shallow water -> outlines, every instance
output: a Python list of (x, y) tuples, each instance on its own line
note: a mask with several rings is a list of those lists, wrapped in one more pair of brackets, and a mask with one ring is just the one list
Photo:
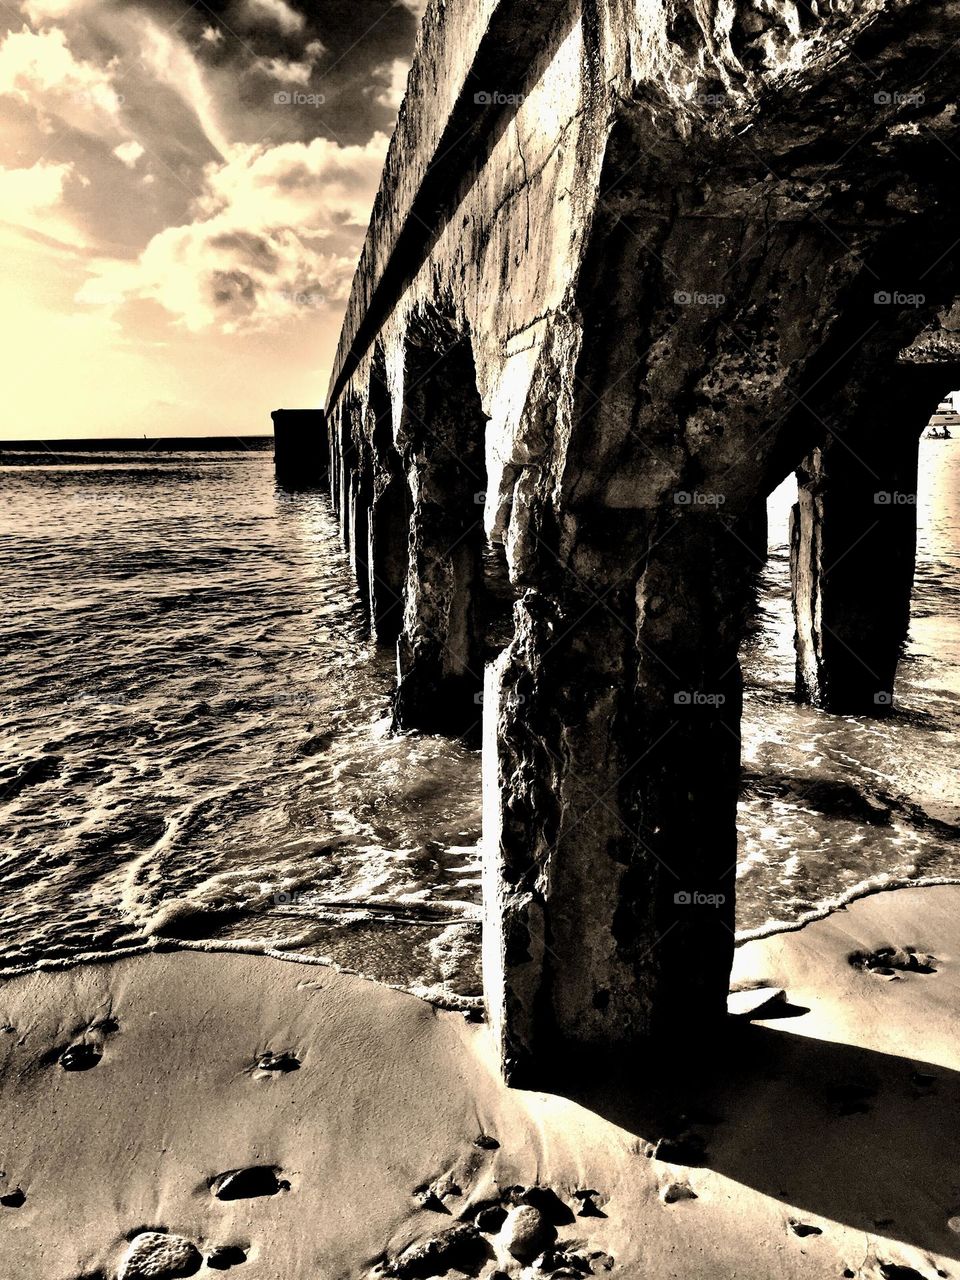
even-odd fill
[[(141, 944), (155, 932), (327, 958), (392, 983), (475, 995), (479, 933), (479, 755), (448, 740), (387, 732), (394, 659), (371, 646), (325, 495), (283, 493), (274, 486), (270, 454), (93, 455), (80, 463), (0, 466), (2, 554), (8, 569), (0, 648), (7, 675), (0, 715), (0, 823), (7, 836), (0, 862), (0, 969)], [(797, 920), (865, 883), (960, 874), (960, 845), (949, 827), (960, 822), (960, 793), (952, 748), (960, 723), (960, 595), (957, 584), (960, 446), (924, 441), (920, 555), (912, 642), (898, 682), (898, 712), (884, 723), (826, 716), (792, 703), (793, 656), (788, 587), (785, 489), (772, 499), (774, 550), (764, 577), (761, 625), (746, 650), (745, 793), (741, 807), (740, 928), (749, 930)], [(891, 818), (887, 824), (818, 811), (816, 781), (841, 778)]]

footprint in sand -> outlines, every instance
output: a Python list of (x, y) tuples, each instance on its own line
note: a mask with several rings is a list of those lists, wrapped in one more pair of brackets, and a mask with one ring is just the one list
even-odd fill
[(932, 974), (936, 972), (937, 957), (919, 952), (914, 946), (896, 947), (887, 945), (872, 952), (856, 951), (849, 955), (848, 961), (854, 967), (888, 979), (899, 978), (902, 973)]
[(86, 1071), (96, 1066), (103, 1057), (106, 1037), (116, 1034), (121, 1029), (118, 1020), (112, 1015), (107, 1015), (88, 1024), (73, 1033), (78, 1037), (73, 1043), (61, 1048), (55, 1048), (45, 1055), (42, 1061), (46, 1063), (58, 1062), (63, 1070), (73, 1072)]

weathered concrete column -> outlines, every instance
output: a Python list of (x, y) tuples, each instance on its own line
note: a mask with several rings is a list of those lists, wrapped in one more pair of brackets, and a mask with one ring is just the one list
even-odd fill
[(407, 386), (401, 430), (402, 457), (411, 496), (411, 514), (403, 628), (398, 643), (398, 685), (394, 717), (396, 728), (479, 735), (483, 681), (482, 629), (478, 600), (482, 585), (484, 459), (483, 434), (485, 423), (476, 389), (472, 359), (466, 340), (449, 344), (446, 355), (427, 344), (411, 348), (407, 362)]
[(945, 374), (933, 368), (907, 367), (879, 380), (856, 405), (854, 420), (841, 423), (807, 456), (798, 472), (799, 494), (791, 519), (791, 566), (796, 633), (798, 697), (837, 714), (885, 714), (892, 706), (896, 670), (909, 627), (911, 593), (915, 566), (918, 439), (945, 386)]
[(351, 563), (365, 609), (371, 609), (369, 551), (370, 511), (374, 493), (373, 469), (369, 446), (361, 434), (358, 422), (354, 428), (356, 433), (353, 451), (354, 464), (351, 476), (348, 519), (349, 523), (348, 541)]
[(378, 643), (395, 644), (402, 630), (405, 589), (408, 571), (410, 523), (412, 512), (412, 500), (401, 460), (394, 443), (392, 405), (381, 351), (372, 365), (369, 385), (367, 434), (370, 441), (373, 473), (372, 492), (368, 522), (368, 566), (371, 627)]
[(509, 1080), (519, 1084), (543, 1081), (566, 1067), (568, 1052), (591, 1045), (629, 1049), (656, 1035), (671, 1039), (689, 1033), (706, 1042), (723, 1014), (733, 946), (741, 677), (737, 655), (751, 570), (742, 547), (716, 515), (691, 512), (675, 517), (672, 527), (649, 522), (642, 512), (607, 512), (602, 520), (578, 520), (574, 545), (557, 570), (551, 590), (529, 590), (518, 606), (516, 638), (490, 673), (488, 699), (498, 700), (485, 740), (484, 978), (487, 1007)]
[(319, 409), (279, 409), (271, 413), (274, 428), (275, 450), (275, 468), (277, 479), (283, 486), (291, 488), (311, 488), (325, 484), (328, 478), (329, 456), (329, 445), (324, 411)]

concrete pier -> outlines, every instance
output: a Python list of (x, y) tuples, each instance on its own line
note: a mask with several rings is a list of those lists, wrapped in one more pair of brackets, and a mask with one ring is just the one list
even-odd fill
[[(764, 500), (789, 473), (803, 473), (793, 555), (802, 693), (831, 709), (885, 707), (909, 610), (915, 504), (875, 493), (915, 493), (917, 415), (901, 412), (908, 383), (892, 377), (911, 343), (960, 292), (955, 209), (943, 149), (959, 150), (960, 1), (836, 0), (826, 5), (594, 0), (437, 0), (430, 2), (345, 318), (328, 398), (332, 494), (378, 639), (398, 647), (397, 728), (467, 734), (482, 715), (484, 750), (484, 977), (487, 1008), (508, 1079), (538, 1085), (581, 1050), (632, 1053), (692, 1031), (708, 1051), (724, 1015), (733, 944), (741, 688), (738, 658), (757, 569), (765, 557)], [(493, 643), (486, 633), (488, 564), (507, 572), (513, 621)], [(838, 419), (867, 468), (859, 477), (836, 437)]]

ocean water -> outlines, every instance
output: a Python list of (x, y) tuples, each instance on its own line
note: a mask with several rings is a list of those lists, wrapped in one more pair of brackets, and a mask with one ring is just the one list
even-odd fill
[[(278, 491), (269, 453), (98, 454), (65, 463), (36, 459), (0, 466), (0, 545), (7, 578), (0, 633), (5, 695), (0, 706), (0, 973), (77, 956), (154, 945), (160, 936), (191, 944), (269, 950), (333, 963), (412, 989), (455, 997), (479, 993), (480, 815), (479, 754), (445, 739), (388, 732), (394, 658), (371, 646), (326, 495)], [(921, 536), (912, 637), (898, 686), (897, 714), (882, 722), (832, 717), (794, 704), (786, 529), (788, 487), (771, 499), (771, 557), (764, 575), (759, 623), (744, 655), (747, 680), (738, 921), (742, 933), (794, 923), (874, 884), (960, 875), (960, 792), (954, 752), (960, 721), (960, 444), (924, 441), (922, 448)]]

